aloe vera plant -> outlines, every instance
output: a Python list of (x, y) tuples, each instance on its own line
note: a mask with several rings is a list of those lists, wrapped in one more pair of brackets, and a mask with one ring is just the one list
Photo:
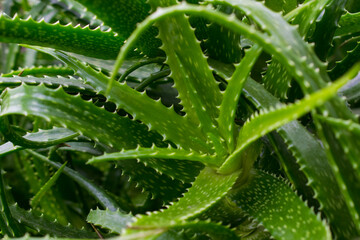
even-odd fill
[(264, 0), (203, 0), (116, 0), (48, 0), (28, 1), (3, 0), (0, 21), (1, 61), (0, 94), (0, 165), (2, 172), (0, 179), (0, 235), (5, 238), (36, 239), (48, 238), (71, 239), (115, 238), (126, 239), (354, 239), (360, 236), (360, 150), (358, 114), (359, 110), (359, 59), (360, 5), (356, 0)]

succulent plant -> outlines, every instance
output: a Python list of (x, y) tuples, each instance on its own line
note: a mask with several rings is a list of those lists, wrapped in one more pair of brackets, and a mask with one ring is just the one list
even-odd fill
[(2, 174), (0, 180), (0, 228), (2, 236), (8, 238), (35, 239), (49, 238), (72, 239), (110, 238), (131, 239), (354, 239), (360, 236), (360, 127), (358, 119), (360, 93), (359, 63), (360, 4), (353, 0), (261, 0), (190, 0), (186, 1), (168, 0), (75, 0), (4, 0), (0, 18), (1, 66), (0, 89), (0, 150)]

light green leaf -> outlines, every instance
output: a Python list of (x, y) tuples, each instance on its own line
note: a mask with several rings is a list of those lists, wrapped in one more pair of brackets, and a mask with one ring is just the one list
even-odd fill
[(34, 209), (37, 204), (38, 206), (38, 204), (41, 199), (50, 188), (54, 185), (61, 174), (67, 163), (68, 162), (66, 162), (59, 168), (51, 178), (47, 181), (30, 201), (30, 203)]
[[(84, 65), (74, 58), (68, 56), (64, 53), (50, 49), (40, 48), (38, 46), (37, 50), (47, 53), (62, 61), (79, 74), (86, 82), (97, 90), (97, 92), (105, 95), (109, 101), (114, 102), (118, 108), (122, 108), (132, 115), (136, 119), (140, 120), (148, 126), (150, 130), (154, 130), (161, 134), (166, 139), (170, 140), (176, 144), (180, 144), (183, 148), (187, 148), (202, 151), (208, 150), (210, 148), (206, 144), (205, 138), (200, 129), (195, 126), (190, 122), (188, 117), (179, 116), (172, 108), (165, 107), (160, 101), (156, 101), (147, 96), (145, 92), (139, 92), (133, 89), (124, 83), (115, 82), (111, 90), (108, 94), (105, 93), (108, 85), (109, 79), (103, 74), (92, 69), (91, 67)], [(173, 124), (178, 126), (176, 130), (173, 128)]]
[(294, 239), (319, 239), (328, 240), (332, 239), (330, 231), (327, 225), (321, 220), (320, 215), (316, 216), (313, 212), (294, 192), (283, 180), (257, 170), (255, 170), (247, 183), (244, 185), (234, 189), (231, 193), (231, 198), (237, 205), (256, 219), (268, 230), (275, 239), (283, 240)]
[(22, 20), (16, 16), (12, 19), (2, 13), (0, 16), (0, 41), (4, 42), (28, 44), (54, 48), (85, 55), (108, 59), (115, 58), (120, 47), (125, 39), (115, 35), (113, 32), (104, 32), (99, 29), (95, 30), (92, 30), (87, 27), (83, 29), (79, 26), (74, 27), (70, 25), (64, 26), (58, 23), (52, 24), (45, 23), (44, 21), (37, 22), (30, 18), (26, 20)]
[(220, 173), (225, 173), (236, 170), (238, 165), (240, 164), (239, 159), (243, 151), (252, 143), (261, 137), (275, 129), (293, 120), (295, 120), (304, 114), (323, 104), (337, 93), (337, 91), (359, 72), (360, 64), (351, 70), (348, 74), (332, 84), (316, 92), (293, 104), (279, 106), (275, 109), (265, 110), (260, 110), (260, 113), (254, 115), (244, 124), (239, 133), (237, 140), (238, 141), (236, 149), (226, 160), (219, 170)]
[(182, 160), (197, 161), (201, 162), (205, 164), (212, 165), (216, 166), (219, 162), (216, 156), (205, 154), (200, 154), (196, 152), (182, 149), (175, 149), (170, 147), (168, 148), (159, 148), (154, 145), (150, 148), (142, 148), (139, 146), (138, 148), (131, 150), (123, 150), (120, 152), (111, 153), (96, 157), (91, 158), (88, 162), (89, 164), (101, 162), (110, 161), (125, 160), (134, 158), (141, 159), (146, 158), (175, 159)]
[(95, 225), (108, 229), (113, 232), (118, 233), (120, 234), (125, 227), (130, 223), (131, 223), (134, 217), (132, 215), (123, 213), (119, 211), (101, 210), (97, 209), (95, 210), (91, 210), (88, 216), (87, 217), (87, 221)]
[(225, 139), (230, 153), (234, 150), (234, 135), (235, 129), (234, 122), (237, 106), (243, 86), (249, 75), (253, 65), (255, 64), (257, 58), (263, 50), (257, 45), (247, 52), (245, 56), (236, 68), (236, 69), (229, 81), (223, 97), (223, 100), (220, 107), (220, 113), (218, 121), (219, 130)]
[(174, 203), (165, 210), (162, 210), (158, 212), (153, 212), (148, 215), (142, 215), (137, 218), (126, 231), (125, 236), (129, 234), (133, 234), (142, 229), (147, 230), (162, 229), (165, 227), (175, 226), (184, 221), (201, 213), (221, 199), (232, 187), (240, 173), (239, 171), (228, 175), (222, 175), (218, 174), (213, 170), (207, 167), (202, 170), (190, 189), (179, 201)]

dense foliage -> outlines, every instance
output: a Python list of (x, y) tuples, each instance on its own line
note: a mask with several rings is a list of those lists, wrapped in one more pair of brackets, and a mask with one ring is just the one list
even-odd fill
[(7, 238), (40, 239), (44, 237), (70, 239), (114, 238), (130, 239), (354, 239), (360, 236), (360, 126), (358, 122), (360, 91), (360, 66), (357, 62), (360, 56), (360, 2), (356, 0), (182, 0), (3, 0), (1, 4), (0, 29), (1, 54), (0, 61), (0, 169), (0, 236)]

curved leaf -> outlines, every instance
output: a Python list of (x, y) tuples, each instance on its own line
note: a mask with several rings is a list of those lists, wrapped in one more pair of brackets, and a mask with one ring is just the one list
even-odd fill
[(64, 26), (58, 23), (54, 24), (48, 24), (43, 21), (37, 22), (30, 18), (26, 20), (21, 20), (16, 16), (12, 19), (2, 14), (0, 16), (0, 41), (11, 43), (19, 43), (51, 47), (85, 55), (108, 59), (115, 58), (117, 53), (125, 39), (117, 36), (112, 32), (104, 32), (99, 29), (95, 30), (92, 30), (88, 28), (81, 28), (80, 26), (74, 27), (70, 25)]
[(222, 175), (218, 174), (213, 170), (207, 167), (202, 170), (190, 189), (179, 201), (174, 203), (165, 210), (163, 210), (145, 215), (138, 216), (134, 223), (133, 222), (126, 231), (125, 236), (133, 234), (140, 230), (152, 230), (157, 229), (161, 230), (165, 227), (175, 226), (182, 223), (186, 219), (193, 217), (202, 212), (214, 204), (226, 194), (232, 187), (240, 173), (239, 171), (228, 175)]
[[(38, 50), (47, 53), (64, 62), (81, 76), (87, 83), (95, 88), (97, 92), (105, 94), (109, 101), (111, 101), (118, 105), (118, 107), (123, 108), (135, 118), (140, 120), (148, 126), (150, 130), (154, 130), (163, 135), (164, 138), (170, 140), (176, 144), (180, 144), (183, 148), (187, 148), (202, 151), (208, 150), (210, 148), (205, 144), (206, 140), (200, 129), (193, 125), (190, 121), (188, 117), (179, 115), (171, 108), (165, 107), (160, 101), (156, 101), (147, 96), (145, 92), (139, 92), (133, 89), (124, 83), (115, 82), (113, 87), (108, 94), (105, 93), (108, 85), (109, 79), (104, 75), (81, 63), (74, 58), (68, 56), (64, 53), (50, 49), (36, 48)], [(176, 130), (172, 128), (174, 124), (178, 126)]]
[(41, 76), (46, 75), (46, 76), (53, 75), (73, 75), (74, 71), (66, 67), (58, 66), (48, 66), (44, 67), (40, 66), (41, 67), (36, 67), (20, 69), (18, 70), (12, 71), (9, 73), (5, 73), (1, 74), (1, 77), (12, 77), (17, 75), (18, 76), (22, 76), (22, 77), (30, 75), (34, 76), (41, 75)]
[(154, 145), (150, 148), (143, 148), (139, 147), (135, 149), (131, 150), (124, 150), (120, 152), (113, 153), (107, 154), (90, 159), (87, 163), (94, 163), (108, 161), (113, 161), (130, 159), (135, 158), (139, 159), (146, 158), (174, 159), (182, 160), (197, 161), (204, 163), (204, 164), (215, 165), (219, 162), (216, 156), (209, 155), (205, 154), (200, 154), (196, 152), (192, 151), (188, 151), (183, 149), (174, 149), (170, 147), (168, 148), (159, 148)]
[(360, 64), (351, 70), (347, 75), (330, 85), (316, 92), (293, 104), (278, 106), (274, 109), (266, 110), (260, 110), (260, 113), (253, 115), (244, 125), (241, 129), (238, 136), (238, 143), (235, 150), (225, 161), (219, 170), (219, 172), (225, 173), (229, 171), (233, 171), (240, 164), (239, 159), (246, 148), (252, 143), (261, 137), (275, 129), (293, 120), (295, 120), (304, 114), (323, 104), (337, 93), (338, 90), (357, 74), (360, 67)]
[[(92, 102), (86, 102), (79, 96), (72, 96), (65, 93), (62, 88), (55, 90), (49, 89), (42, 85), (34, 87), (34, 86), (23, 85), (14, 89), (10, 89), (5, 91), (2, 96), (2, 101), (1, 116), (13, 114), (18, 114), (38, 116), (55, 123), (59, 122), (66, 127), (91, 138), (119, 149), (126, 148), (134, 148), (139, 144), (146, 146), (151, 146), (153, 142), (157, 143), (161, 143), (161, 136), (152, 132), (148, 132), (145, 126), (129, 119), (107, 111), (105, 109), (96, 107)], [(103, 119), (107, 120), (106, 124), (103, 123)], [(81, 109), (81, 113), (74, 110)], [(101, 128), (101, 133), (97, 130)]]
[(91, 210), (88, 216), (87, 217), (87, 221), (95, 225), (100, 226), (103, 228), (109, 229), (112, 232), (118, 233), (120, 234), (125, 227), (130, 223), (132, 222), (133, 218), (133, 216), (129, 214), (125, 214), (119, 211), (101, 210), (97, 209), (95, 210)]
[(220, 133), (224, 136), (227, 143), (230, 154), (234, 149), (234, 130), (235, 125), (234, 120), (237, 106), (243, 86), (249, 75), (252, 67), (255, 63), (258, 57), (262, 51), (261, 47), (255, 45), (252, 49), (247, 52), (245, 56), (236, 68), (231, 78), (229, 79), (228, 84), (223, 97), (223, 100), (220, 106), (220, 114), (218, 120), (219, 129)]
[(98, 237), (94, 232), (90, 232), (85, 230), (76, 229), (75, 227), (71, 226), (65, 226), (55, 221), (51, 221), (43, 216), (41, 215), (39, 216), (31, 210), (28, 211), (23, 209), (16, 205), (11, 205), (10, 208), (11, 212), (17, 221), (41, 233), (45, 233), (58, 238), (62, 238), (66, 237), (71, 238), (91, 238), (93, 239)]
[(255, 218), (269, 231), (274, 238), (279, 239), (324, 239), (331, 240), (331, 234), (325, 223), (321, 220), (319, 214), (317, 217), (283, 180), (257, 170), (253, 174), (245, 185), (231, 192), (231, 197), (238, 206)]
[[(79, 173), (71, 169), (72, 168), (65, 167), (63, 171), (63, 173), (79, 184), (82, 187), (88, 191), (103, 207), (108, 208), (113, 211), (120, 209), (117, 203), (101, 188), (92, 183), (84, 177), (80, 175), (79, 174)], [(46, 163), (57, 169), (61, 168), (62, 164), (55, 162), (52, 161), (48, 159), (44, 156), (34, 151), (30, 150), (26, 150), (28, 153), (45, 163)]]

